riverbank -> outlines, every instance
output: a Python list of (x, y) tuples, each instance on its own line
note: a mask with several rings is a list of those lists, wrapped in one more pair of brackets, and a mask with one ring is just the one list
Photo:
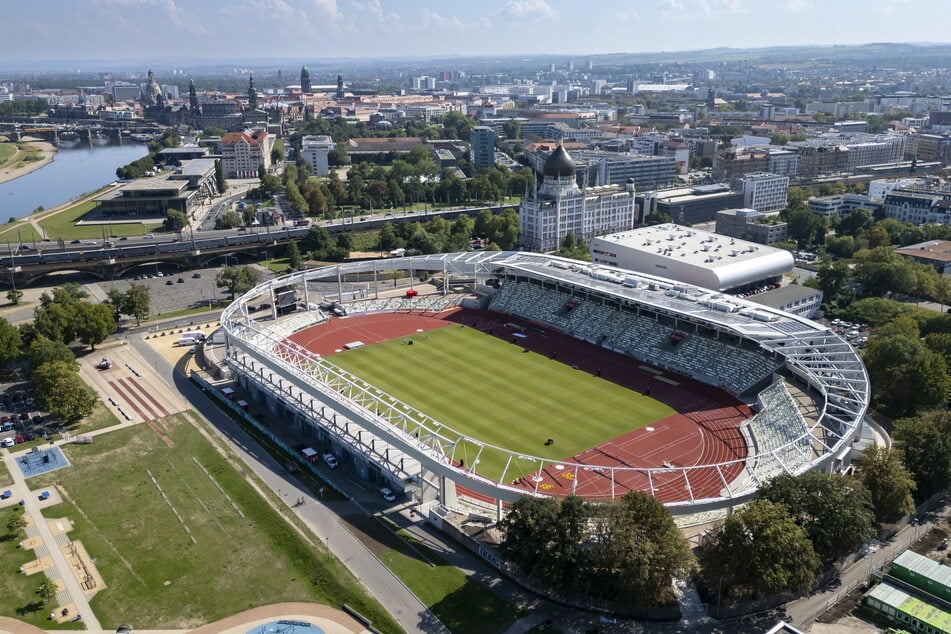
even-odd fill
[(52, 143), (24, 136), (23, 142), (40, 152), (40, 158), (26, 162), (22, 161), (25, 154), (22, 150), (18, 150), (10, 159), (4, 167), (0, 169), (0, 183), (8, 182), (42, 168), (52, 162), (57, 149)]

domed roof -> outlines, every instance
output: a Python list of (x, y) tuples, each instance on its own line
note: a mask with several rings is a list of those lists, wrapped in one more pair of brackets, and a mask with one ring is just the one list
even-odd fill
[(543, 172), (544, 176), (559, 177), (575, 177), (575, 163), (563, 146), (560, 142), (558, 146), (546, 160), (543, 167)]

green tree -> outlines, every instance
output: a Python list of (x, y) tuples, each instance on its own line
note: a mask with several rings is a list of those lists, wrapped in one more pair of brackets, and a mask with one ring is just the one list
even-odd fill
[(865, 323), (874, 328), (880, 327), (906, 312), (909, 307), (899, 302), (883, 298), (872, 297), (861, 299), (849, 305), (847, 315), (850, 320), (859, 323)]
[(163, 229), (168, 232), (179, 232), (189, 225), (187, 217), (183, 212), (176, 210), (167, 210), (165, 218), (163, 222)]
[(866, 208), (859, 207), (852, 210), (840, 219), (836, 227), (836, 233), (839, 235), (846, 235), (854, 238), (867, 229), (872, 225), (873, 219), (872, 212)]
[(920, 411), (932, 409), (946, 402), (951, 386), (951, 377), (948, 372), (948, 367), (943, 356), (927, 348), (920, 339), (904, 334), (878, 336), (871, 339), (863, 356), (873, 388), (873, 402), (882, 412), (893, 417), (911, 416)]
[(115, 287), (110, 289), (106, 292), (107, 297), (103, 304), (110, 306), (113, 312), (113, 317), (117, 324), (119, 323), (126, 299), (126, 293), (120, 289)]
[(857, 476), (864, 484), (870, 493), (876, 521), (882, 523), (892, 523), (913, 512), (915, 508), (913, 494), (917, 484), (902, 462), (900, 451), (874, 445), (867, 448), (857, 464)]
[(236, 212), (229, 210), (219, 215), (215, 220), (215, 229), (231, 229), (237, 227), (241, 224), (241, 219)]
[(795, 240), (801, 249), (810, 247), (815, 244), (824, 244), (828, 223), (826, 218), (812, 212), (807, 208), (789, 208), (784, 212), (785, 220), (788, 224), (788, 232), (790, 239)]
[(32, 376), (38, 401), (41, 409), (50, 413), (53, 417), (68, 423), (73, 423), (89, 415), (92, 411), (97, 400), (95, 394), (82, 380), (73, 365), (58, 361), (40, 365), (34, 372)]
[(592, 593), (609, 599), (643, 605), (655, 604), (661, 601), (670, 586), (671, 579), (685, 576), (693, 561), (693, 555), (682, 533), (665, 507), (654, 497), (639, 491), (632, 491), (616, 503), (603, 505), (594, 521), (593, 535), (589, 536), (583, 582)]
[(229, 266), (222, 269), (218, 274), (216, 278), (216, 286), (225, 289), (230, 293), (232, 302), (236, 295), (245, 293), (255, 286), (260, 280), (259, 274), (254, 268), (247, 266), (239, 267), (233, 266)]
[(827, 305), (835, 306), (842, 300), (848, 288), (847, 284), (850, 278), (850, 269), (848, 263), (844, 261), (834, 261), (828, 258), (822, 258), (816, 278), (819, 289), (823, 291), (823, 296)]
[(49, 339), (66, 343), (72, 342), (75, 338), (75, 304), (70, 304), (50, 303), (50, 304), (36, 308), (34, 312), (34, 325), (38, 333)]
[(699, 558), (703, 582), (712, 594), (719, 594), (721, 587), (724, 597), (747, 597), (758, 598), (784, 592), (800, 591), (808, 587), (820, 565), (819, 559), (804, 529), (797, 524), (784, 505), (759, 498), (731, 516), (713, 535), (711, 543), (702, 550)]
[(797, 477), (782, 473), (771, 480), (759, 490), (761, 497), (778, 504), (784, 504), (795, 522), (804, 529), (821, 561), (825, 563), (830, 563), (857, 550), (862, 543), (873, 536), (873, 512), (870, 493), (857, 479), (835, 474), (831, 475), (816, 471), (809, 471)]
[(897, 420), (894, 424), (893, 436), (902, 451), (903, 461), (917, 484), (917, 500), (923, 501), (951, 485), (951, 413), (943, 410), (924, 413), (917, 416)]
[(51, 340), (39, 334), (29, 345), (26, 349), (25, 354), (30, 377), (43, 365), (56, 362), (66, 364), (78, 371), (78, 365), (72, 352), (67, 345), (59, 341)]
[(112, 307), (104, 304), (93, 304), (86, 302), (82, 302), (77, 306), (76, 319), (76, 329), (77, 337), (84, 345), (89, 345), (91, 350), (95, 350), (95, 346), (103, 341), (116, 330), (116, 321), (114, 317)]
[[(538, 498), (531, 496), (523, 496), (514, 502), (509, 512), (498, 525), (504, 536), (499, 549), (506, 558), (516, 563), (526, 574), (539, 577), (552, 568), (550, 547), (556, 540), (556, 534), (560, 529), (558, 524), (559, 498)], [(568, 531), (574, 533), (576, 527), (567, 527)]]
[(285, 157), (284, 141), (281, 139), (276, 139), (272, 147), (271, 154), (271, 160), (272, 164), (277, 165), (283, 161)]
[(220, 193), (226, 192), (228, 188), (228, 184), (224, 174), (222, 163), (220, 159), (215, 159), (215, 178), (218, 191)]
[(129, 288), (126, 292), (122, 306), (122, 312), (135, 318), (136, 322), (136, 326), (139, 326), (142, 320), (147, 318), (151, 311), (150, 300), (150, 290), (147, 286), (131, 283)]
[(503, 123), (502, 130), (507, 139), (518, 139), (520, 136), (520, 122), (515, 119), (509, 119)]
[(16, 289), (12, 289), (7, 292), (6, 296), (9, 302), (15, 306), (19, 305), (22, 299), (23, 295), (23, 291)]
[(300, 268), (302, 261), (301, 255), (296, 240), (291, 240), (288, 244), (286, 250), (286, 255), (289, 265), (292, 270), (296, 270)]
[(24, 513), (21, 509), (17, 508), (10, 517), (6, 527), (9, 533), (15, 537), (19, 537), (23, 535), (28, 524), (28, 521)]
[(20, 332), (16, 327), (12, 326), (6, 318), (0, 318), (0, 367), (5, 367), (13, 361), (17, 359), (21, 356), (22, 342)]
[(587, 244), (582, 240), (569, 231), (562, 240), (556, 255), (567, 258), (585, 261), (590, 261), (590, 254)]
[(53, 580), (44, 574), (42, 575), (42, 580), (36, 590), (36, 593), (43, 605), (47, 605), (51, 603), (55, 600), (57, 593), (57, 588)]
[(926, 346), (930, 349), (943, 356), (951, 369), (951, 333), (945, 332), (929, 333), (924, 340)]

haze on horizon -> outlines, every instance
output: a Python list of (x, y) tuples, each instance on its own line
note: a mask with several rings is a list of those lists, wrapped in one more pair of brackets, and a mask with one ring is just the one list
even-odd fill
[(694, 50), (719, 47), (752, 48), (785, 45), (824, 45), (878, 42), (948, 42), (945, 19), (924, 19), (921, 6), (905, 0), (601, 0), (592, 3), (573, 0), (487, 0), (483, 2), (420, 0), (36, 0), (25, 2), (7, 0), (0, 26), (0, 58), (11, 60), (62, 60), (175, 58), (230, 59), (277, 58), (335, 58), (433, 56), (579, 55)]

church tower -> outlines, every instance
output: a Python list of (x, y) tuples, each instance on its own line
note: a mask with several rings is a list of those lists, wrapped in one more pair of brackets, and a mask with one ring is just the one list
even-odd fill
[(312, 93), (312, 86), (310, 78), (309, 72), (306, 66), (302, 66), (300, 77), (301, 92), (305, 94)]
[(147, 82), (143, 96), (144, 101), (146, 106), (152, 106), (156, 105), (158, 96), (161, 95), (161, 89), (155, 79), (153, 69), (149, 69), (147, 76)]
[(257, 91), (254, 85), (253, 74), (250, 75), (248, 92), (249, 108), (252, 110), (256, 110), (258, 107), (258, 100)]
[(199, 112), (199, 104), (196, 90), (193, 79), (190, 79), (189, 84), (189, 107), (192, 112), (195, 113)]

